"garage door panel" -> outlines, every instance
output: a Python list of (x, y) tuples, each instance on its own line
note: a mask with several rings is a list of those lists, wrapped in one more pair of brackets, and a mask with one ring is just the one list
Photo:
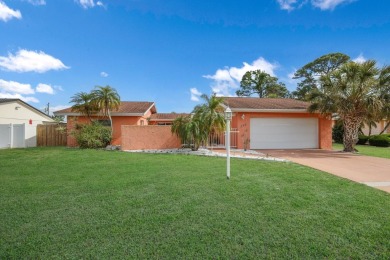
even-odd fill
[(318, 148), (318, 119), (314, 118), (252, 118), (250, 122), (250, 128), (251, 149), (288, 149), (311, 148)]

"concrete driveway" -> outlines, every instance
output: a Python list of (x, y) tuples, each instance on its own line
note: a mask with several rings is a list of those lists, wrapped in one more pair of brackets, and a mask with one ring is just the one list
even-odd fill
[(258, 151), (273, 157), (286, 159), (290, 161), (323, 171), (357, 182), (365, 184), (369, 186), (377, 188), (390, 193), (390, 159), (379, 158), (336, 151), (331, 151), (315, 149), (302, 149), (298, 150), (260, 150)]

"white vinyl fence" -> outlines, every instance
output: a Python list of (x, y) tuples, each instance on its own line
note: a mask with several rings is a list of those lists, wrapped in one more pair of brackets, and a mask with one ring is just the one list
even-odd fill
[(25, 146), (25, 124), (0, 124), (0, 149), (3, 148), (24, 148)]

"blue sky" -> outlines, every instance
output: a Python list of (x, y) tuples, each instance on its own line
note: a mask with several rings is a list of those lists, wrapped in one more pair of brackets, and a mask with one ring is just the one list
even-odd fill
[(41, 110), (49, 102), (52, 109), (68, 107), (71, 96), (80, 91), (88, 92), (98, 85), (109, 85), (117, 89), (123, 101), (155, 101), (159, 112), (190, 112), (197, 103), (201, 93), (210, 94), (215, 91), (220, 95), (234, 95), (243, 74), (248, 70), (261, 69), (277, 77), (293, 91), (297, 84), (291, 77), (295, 70), (318, 57), (331, 52), (342, 52), (357, 60), (376, 59), (379, 65), (390, 64), (390, 1), (378, 0), (169, 0), (0, 0), (0, 98), (20, 98)]

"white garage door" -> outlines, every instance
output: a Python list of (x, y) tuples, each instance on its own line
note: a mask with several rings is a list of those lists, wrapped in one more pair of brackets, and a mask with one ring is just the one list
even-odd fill
[(250, 121), (250, 145), (251, 149), (290, 149), (313, 148), (318, 148), (318, 118), (252, 118)]

